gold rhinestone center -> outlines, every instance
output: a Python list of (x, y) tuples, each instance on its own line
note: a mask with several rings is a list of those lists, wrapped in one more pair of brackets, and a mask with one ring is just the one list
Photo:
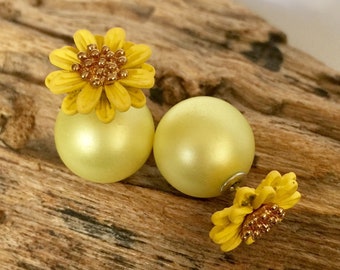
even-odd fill
[(89, 44), (85, 52), (79, 52), (77, 56), (80, 62), (72, 65), (72, 70), (78, 72), (81, 78), (91, 84), (91, 86), (97, 88), (106, 85), (111, 84), (120, 79), (128, 77), (128, 71), (121, 68), (126, 64), (127, 60), (125, 52), (122, 48), (114, 52), (107, 46), (103, 46), (100, 51), (95, 44)]
[(276, 204), (265, 204), (250, 214), (246, 216), (246, 217), (242, 225), (241, 232), (241, 237), (244, 242), (250, 237), (254, 240), (258, 239), (264, 234), (270, 231), (271, 228), (278, 223), (281, 222), (285, 215), (285, 211)]

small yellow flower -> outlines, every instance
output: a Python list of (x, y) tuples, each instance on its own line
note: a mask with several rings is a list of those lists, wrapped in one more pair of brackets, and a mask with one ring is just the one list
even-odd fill
[(247, 244), (251, 244), (265, 233), (269, 231), (273, 226), (282, 220), (285, 214), (285, 210), (294, 206), (301, 199), (301, 194), (297, 191), (298, 185), (296, 179), (296, 175), (292, 172), (282, 176), (276, 171), (271, 171), (256, 189), (247, 187), (242, 187), (237, 189), (232, 206), (216, 212), (212, 215), (211, 220), (215, 226), (211, 229), (209, 236), (215, 243), (220, 245), (222, 251), (227, 252), (235, 248), (244, 240)]
[(132, 106), (138, 108), (143, 107), (147, 101), (141, 88), (151, 88), (154, 84), (155, 69), (149, 64), (145, 63), (151, 57), (151, 50), (147, 45), (141, 44), (135, 44), (125, 40), (125, 31), (121, 28), (112, 28), (103, 36), (93, 35), (89, 30), (78, 30), (74, 35), (74, 40), (76, 47), (66, 46), (51, 52), (49, 56), (50, 62), (62, 70), (52, 72), (46, 77), (45, 84), (54, 94), (67, 94), (62, 103), (62, 109), (64, 113), (69, 114), (81, 113), (86, 115), (95, 109), (98, 119), (105, 123), (111, 122), (115, 115), (115, 110), (123, 112), (128, 110)]

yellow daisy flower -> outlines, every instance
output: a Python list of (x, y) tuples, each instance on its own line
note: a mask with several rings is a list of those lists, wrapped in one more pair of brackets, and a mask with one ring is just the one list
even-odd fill
[(69, 114), (81, 113), (86, 115), (95, 109), (98, 119), (105, 123), (111, 122), (115, 115), (115, 110), (123, 112), (128, 110), (132, 106), (138, 108), (143, 107), (147, 101), (141, 88), (151, 88), (154, 84), (155, 69), (149, 64), (145, 63), (151, 57), (151, 50), (147, 45), (134, 43), (125, 41), (125, 31), (121, 28), (112, 28), (103, 36), (94, 35), (88, 30), (78, 30), (74, 35), (74, 40), (76, 47), (66, 46), (51, 52), (49, 56), (50, 62), (62, 70), (52, 72), (46, 77), (45, 84), (54, 94), (67, 94), (64, 99), (61, 107), (64, 113)]
[(220, 245), (222, 251), (227, 252), (235, 248), (243, 241), (247, 244), (251, 244), (265, 233), (269, 231), (275, 224), (282, 221), (285, 214), (285, 210), (294, 206), (301, 199), (301, 194), (297, 191), (298, 185), (296, 179), (296, 175), (292, 172), (282, 176), (276, 171), (271, 171), (256, 189), (247, 187), (243, 187), (237, 188), (234, 200), (232, 206), (216, 212), (212, 215), (211, 219), (214, 225), (209, 234), (210, 237), (215, 243)]

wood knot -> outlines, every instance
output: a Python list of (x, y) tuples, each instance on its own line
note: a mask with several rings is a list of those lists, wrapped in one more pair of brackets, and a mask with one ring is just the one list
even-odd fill
[(13, 90), (8, 90), (0, 92), (0, 104), (2, 105), (0, 111), (0, 140), (8, 146), (13, 149), (17, 150), (22, 148), (25, 146), (34, 127), (35, 119), (35, 114), (34, 103), (33, 99), (27, 96), (17, 93)]
[(284, 38), (279, 35), (274, 35), (273, 33), (269, 35), (269, 40), (265, 42), (255, 42), (251, 43), (251, 50), (242, 52), (243, 55), (253, 62), (265, 68), (274, 72), (279, 72), (284, 59), (284, 57), (281, 51), (275, 43), (284, 43)]

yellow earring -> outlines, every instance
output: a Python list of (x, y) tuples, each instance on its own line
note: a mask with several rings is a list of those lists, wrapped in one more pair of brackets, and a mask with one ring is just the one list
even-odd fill
[(256, 189), (247, 187), (237, 187), (233, 205), (220, 211), (215, 212), (211, 218), (214, 225), (209, 235), (213, 242), (220, 245), (222, 251), (227, 252), (233, 250), (243, 241), (248, 245), (253, 243), (264, 234), (270, 231), (271, 228), (283, 219), (286, 210), (294, 206), (301, 199), (301, 194), (297, 191), (298, 185), (295, 174), (291, 172), (282, 176), (278, 171), (271, 171), (265, 178)]
[(50, 73), (45, 80), (46, 85), (54, 94), (66, 94), (61, 107), (61, 111), (57, 117), (55, 127), (55, 141), (57, 150), (61, 158), (67, 167), (76, 174), (87, 180), (104, 183), (115, 182), (128, 177), (138, 170), (148, 158), (152, 148), (154, 132), (154, 125), (152, 116), (149, 110), (145, 105), (146, 99), (141, 88), (151, 88), (154, 84), (155, 69), (150, 65), (145, 63), (151, 55), (151, 49), (146, 45), (129, 42), (125, 40), (125, 31), (121, 28), (112, 28), (103, 36), (94, 35), (88, 30), (78, 30), (74, 35), (75, 47), (66, 46), (52, 51), (49, 57), (52, 64), (62, 69)]

